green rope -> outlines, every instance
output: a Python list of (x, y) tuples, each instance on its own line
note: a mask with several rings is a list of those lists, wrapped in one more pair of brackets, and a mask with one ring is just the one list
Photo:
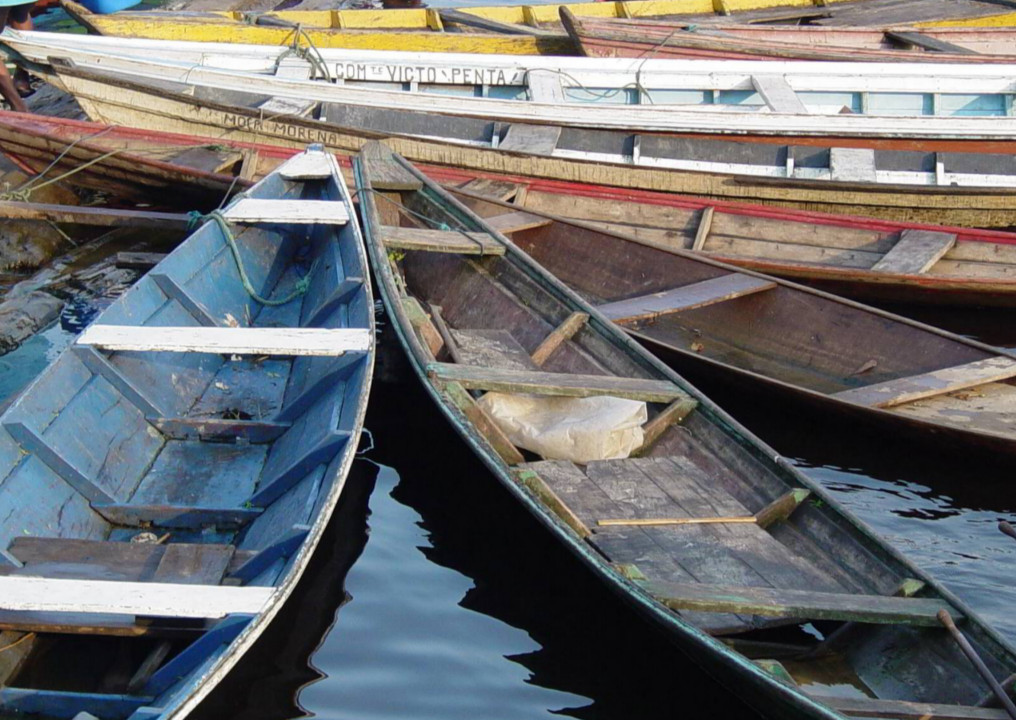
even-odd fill
[(313, 271), (313, 266), (310, 271), (296, 282), (294, 289), (289, 295), (280, 299), (270, 299), (261, 297), (254, 288), (250, 281), (242, 261), (237, 244), (227, 220), (218, 209), (202, 217), (215, 221), (220, 229), (230, 249), (236, 265), (244, 288), (250, 297), (260, 304), (271, 307), (276, 307), (286, 304), (303, 295), (308, 291), (310, 284), (310, 277)]

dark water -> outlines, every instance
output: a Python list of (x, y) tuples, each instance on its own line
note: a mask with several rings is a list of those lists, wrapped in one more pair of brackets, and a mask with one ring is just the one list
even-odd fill
[[(304, 580), (283, 614), (236, 671), (198, 711), (198, 718), (283, 718), (309, 715), (346, 720), (453, 720), (479, 718), (509, 720), (557, 715), (588, 719), (703, 717), (748, 718), (758, 717), (690, 663), (647, 624), (589, 574), (503, 490), (459, 440), (413, 378), (400, 385), (377, 383), (366, 421), (374, 444), (355, 464), (342, 505)], [(998, 519), (1016, 520), (1010, 478), (994, 476), (979, 457), (956, 457), (954, 463), (898, 447), (891, 436), (879, 438), (825, 426), (740, 397), (726, 397), (722, 403), (809, 474), (829, 487), (863, 520), (960, 595), (1011, 638), (1016, 638), (1012, 583), (1016, 570), (1016, 542), (996, 531)], [(56, 326), (0, 361), (0, 398), (24, 384), (73, 337)], [(1016, 341), (1005, 314), (935, 312), (919, 314), (957, 331), (1011, 347)]]

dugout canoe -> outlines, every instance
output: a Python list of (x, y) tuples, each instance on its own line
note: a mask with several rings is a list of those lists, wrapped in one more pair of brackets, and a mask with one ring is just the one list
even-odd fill
[[(683, 249), (857, 299), (916, 304), (1005, 307), (1016, 306), (1016, 234), (990, 230), (890, 222), (863, 217), (849, 217), (710, 200), (673, 194), (469, 171), (429, 164), (423, 170), (447, 186), (461, 186), (512, 202), (520, 209), (547, 212), (585, 221), (667, 247)], [(193, 193), (203, 193), (203, 173), (190, 165), (216, 166), (240, 189), (271, 171), (295, 152), (289, 148), (196, 137), (0, 111), (0, 149), (17, 159), (30, 173), (52, 166), (56, 172), (81, 167), (60, 154), (85, 138), (105, 149), (123, 148), (117, 156), (132, 167), (128, 176), (100, 161), (65, 178), (67, 183), (112, 193), (148, 204), (165, 202), (167, 188), (173, 189), (170, 199), (181, 193), (180, 184), (193, 179)], [(950, 245), (939, 259), (901, 271), (879, 264), (901, 239), (931, 235)], [(166, 185), (164, 163), (174, 167), (174, 185)], [(349, 156), (337, 156), (341, 169), (348, 170)]]
[(297, 584), (338, 500), (361, 434), (373, 363), (373, 305), (355, 212), (332, 156), (312, 149), (290, 161), (207, 222), (109, 308), (0, 417), (0, 503), (6, 508), (0, 530), (0, 637), (4, 647), (0, 693), (2, 713), (71, 718), (85, 712), (104, 719), (183, 718), (224, 677), (269, 624)]
[(880, 62), (974, 63), (1015, 63), (1016, 28), (953, 28), (931, 29), (907, 27), (876, 29), (857, 27), (742, 25), (702, 25), (680, 22), (614, 19), (579, 18), (562, 7), (562, 23), (583, 54), (590, 57), (660, 58)]
[[(365, 230), (378, 287), (412, 368), (446, 418), (507, 490), (608, 586), (658, 625), (681, 648), (744, 700), (776, 717), (838, 719), (851, 715), (965, 717), (1005, 720), (1005, 712), (976, 706), (986, 687), (936, 618), (943, 605), (966, 619), (960, 624), (997, 679), (1012, 673), (1013, 649), (963, 604), (848, 513), (820, 485), (808, 479), (679, 376), (624, 335), (603, 314), (567, 288), (511, 242), (409, 164), (387, 158), (372, 145), (354, 165)], [(551, 442), (542, 432), (523, 438), (513, 429), (522, 415), (503, 412), (518, 392), (537, 408), (547, 405), (573, 438), (590, 432), (577, 416), (589, 401), (640, 410), (626, 427), (641, 427), (623, 452), (592, 452)], [(808, 671), (825, 662), (837, 671), (826, 678)]]
[(323, 51), (309, 58), (295, 57), (288, 48), (175, 41), (134, 40), (7, 30), (0, 38), (3, 45), (27, 62), (44, 65), (56, 61), (162, 83), (197, 82), (225, 90), (250, 92), (287, 101), (274, 111), (301, 115), (312, 100), (538, 123), (562, 123), (561, 105), (581, 105), (581, 111), (568, 115), (567, 125), (669, 132), (776, 135), (995, 139), (1016, 137), (1016, 122), (1010, 114), (1016, 91), (1016, 74), (1011, 66), (904, 63), (818, 63), (743, 61), (704, 63), (699, 60), (602, 58), (558, 58), (365, 51)]
[[(978, 227), (1016, 226), (1016, 170), (1011, 169), (1013, 144), (963, 141), (911, 142), (902, 145), (913, 153), (869, 148), (863, 154), (837, 148), (800, 147), (540, 126), (539, 132), (554, 131), (553, 143), (521, 142), (512, 147), (511, 138), (527, 138), (531, 125), (329, 104), (323, 120), (288, 116), (264, 116), (263, 97), (223, 92), (193, 85), (146, 84), (105, 72), (50, 65), (33, 67), (73, 94), (91, 118), (100, 122), (248, 143), (298, 147), (307, 142), (320, 142), (336, 153), (353, 154), (368, 140), (389, 138), (400, 153), (418, 162), (474, 171), (660, 191), (850, 215), (869, 215), (894, 220)], [(846, 171), (857, 156), (900, 180), (892, 183), (846, 180)], [(970, 168), (978, 171), (980, 187), (957, 187)], [(716, 162), (726, 152), (731, 162)], [(952, 152), (973, 147), (979, 152)]]

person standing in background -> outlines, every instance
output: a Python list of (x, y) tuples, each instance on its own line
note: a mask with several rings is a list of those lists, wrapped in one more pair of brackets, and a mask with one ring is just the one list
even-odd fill
[[(4, 63), (0, 63), (0, 92), (14, 110), (21, 112), (28, 112), (27, 106), (22, 98), (22, 90), (28, 95), (31, 91), (27, 73), (22, 69), (17, 70), (16, 78), (12, 78)], [(32, 30), (32, 22), (30, 12), (34, 2), (25, 3), (21, 0), (0, 0), (0, 28), (9, 26), (21, 30)]]

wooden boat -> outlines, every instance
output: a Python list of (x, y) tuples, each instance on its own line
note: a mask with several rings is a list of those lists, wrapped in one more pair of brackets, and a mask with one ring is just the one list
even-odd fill
[(5, 508), (0, 533), (1, 706), (3, 713), (72, 718), (83, 712), (107, 719), (183, 717), (221, 680), (272, 620), (302, 574), (340, 496), (362, 429), (373, 361), (373, 308), (362, 245), (351, 201), (331, 156), (314, 149), (293, 159), (210, 220), (113, 305), (0, 416), (0, 505)]
[[(710, 64), (695, 60), (648, 60), (639, 63), (623, 58), (556, 58), (363, 51), (324, 51), (311, 59), (293, 58), (289, 48), (168, 41), (125, 40), (65, 34), (6, 31), (0, 41), (24, 61), (44, 65), (53, 60), (148, 81), (204, 84), (221, 90), (250, 92), (287, 101), (287, 112), (301, 116), (312, 101), (482, 117), (534, 123), (561, 123), (561, 104), (582, 105), (582, 111), (566, 118), (569, 126), (668, 132), (777, 135), (995, 139), (1016, 137), (1016, 124), (1008, 110), (1016, 93), (1016, 81), (1009, 66), (903, 63), (818, 63), (740, 61)], [(329, 78), (335, 82), (314, 82), (311, 77)], [(744, 114), (733, 121), (730, 112)]]
[(896, 28), (874, 29), (855, 27), (740, 25), (699, 25), (691, 23), (617, 19), (578, 18), (562, 7), (563, 24), (584, 55), (594, 57), (731, 59), (742, 60), (798, 60), (821, 61), (962, 63), (1015, 63), (1016, 28), (948, 28), (938, 29)]
[[(401, 154), (426, 164), (460, 167), (465, 170), (669, 192), (843, 214), (875, 216), (895, 220), (981, 227), (1016, 226), (1016, 193), (1011, 186), (1016, 170), (1007, 168), (1011, 157), (978, 153), (1013, 151), (1013, 143), (984, 143), (969, 141), (875, 142), (862, 153), (852, 152), (846, 138), (840, 148), (826, 149), (593, 130), (506, 124), (489, 120), (327, 104), (325, 119), (263, 114), (264, 96), (229, 95), (196, 85), (146, 84), (107, 73), (72, 67), (37, 66), (34, 71), (47, 74), (76, 97), (89, 116), (98, 121), (235, 141), (297, 147), (306, 142), (321, 142), (336, 153), (351, 154), (369, 139), (389, 138)], [(873, 182), (848, 179), (856, 159), (877, 164)], [(883, 169), (902, 181), (921, 179), (926, 184), (880, 183)], [(974, 168), (990, 173), (979, 180), (962, 171)], [(957, 187), (969, 180), (982, 183), (980, 187)], [(909, 152), (884, 150), (886, 144)], [(548, 142), (535, 142), (546, 131)], [(821, 164), (833, 165), (823, 174)]]
[[(596, 223), (599, 227), (637, 236), (649, 242), (687, 250), (758, 271), (803, 282), (847, 297), (891, 302), (1010, 307), (1016, 303), (1016, 282), (1011, 278), (1016, 257), (1016, 233), (913, 223), (894, 223), (862, 217), (848, 217), (710, 200), (680, 195), (467, 171), (427, 164), (422, 170), (445, 185), (478, 188), (500, 199), (511, 199), (520, 210), (533, 210)], [(186, 178), (195, 159), (188, 148), (204, 148), (240, 186), (250, 182), (237, 174), (242, 171), (257, 180), (293, 154), (293, 149), (225, 140), (213, 141), (196, 137), (0, 111), (0, 149), (21, 159), (32, 148), (30, 171), (51, 166), (64, 168), (60, 155), (67, 146), (87, 137), (105, 147), (128, 149), (134, 182), (128, 185), (134, 199), (148, 203), (163, 201), (165, 184), (161, 163), (170, 163)], [(930, 266), (903, 273), (876, 267), (903, 236), (926, 232), (955, 236), (954, 245)], [(106, 178), (102, 162), (68, 177), (66, 182), (117, 194), (124, 183)], [(37, 147), (30, 143), (37, 133), (52, 140)], [(343, 171), (348, 170), (350, 157), (336, 157)], [(28, 129), (28, 138), (21, 137), (20, 128)], [(200, 172), (194, 186), (200, 191)]]
[[(645, 342), (679, 371), (712, 381), (731, 381), (740, 386), (761, 385), (766, 393), (813, 407), (822, 418), (838, 415), (850, 418), (855, 429), (867, 423), (926, 444), (931, 439), (942, 448), (1016, 454), (1016, 430), (1012, 408), (1016, 402), (1016, 356), (1009, 352), (882, 311), (756, 273), (737, 272), (730, 266), (640, 237), (541, 212), (521, 211), (517, 205), (466, 192), (462, 197), (494, 228), (509, 236), (518, 247), (608, 317)], [(910, 268), (931, 262), (955, 241), (952, 235), (925, 231), (903, 232), (879, 262), (889, 272), (916, 283)], [(748, 234), (761, 230), (742, 222), (717, 222), (716, 230)], [(709, 213), (707, 223), (716, 223), (717, 214)]]
[[(260, 13), (244, 11), (201, 12), (134, 11), (105, 15), (96, 14), (72, 0), (61, 0), (65, 10), (92, 33), (117, 37), (288, 45), (295, 39), (297, 26), (317, 48), (331, 48), (515, 54), (574, 54), (575, 49), (559, 24), (557, 5), (465, 7), (461, 8), (294, 10)], [(779, 20), (826, 14), (811, 0), (724, 0), (719, 7), (710, 0), (630, 0), (626, 1), (570, 3), (566, 6), (581, 17), (683, 17), (702, 18), (716, 15)]]
[[(245, 150), (230, 148), (212, 140), (167, 136), (155, 144), (146, 139), (145, 133), (91, 123), (0, 110), (0, 149), (24, 170), (42, 181), (59, 181), (74, 186), (111, 193), (118, 198), (198, 210), (212, 210), (232, 193), (250, 187), (252, 179), (240, 176)], [(280, 159), (293, 155), (291, 150)]]
[[(367, 241), (380, 291), (412, 367), (445, 416), (509, 492), (608, 585), (657, 624), (692, 657), (744, 699), (776, 717), (841, 719), (849, 715), (909, 718), (914, 716), (1007, 718), (1004, 711), (975, 707), (987, 687), (939, 623), (939, 610), (964, 615), (963, 630), (996, 678), (1013, 672), (1014, 650), (953, 595), (883, 542), (828, 495), (672, 371), (621, 334), (604, 315), (566, 287), (493, 228), (410, 165), (384, 156), (375, 144), (358, 158), (356, 173)], [(619, 411), (610, 430), (631, 442), (597, 443), (597, 430), (579, 416), (586, 404), (638, 410), (634, 418)], [(529, 419), (517, 394), (562, 425), (570, 424), (575, 444), (559, 443), (553, 422), (542, 432), (521, 432)]]

